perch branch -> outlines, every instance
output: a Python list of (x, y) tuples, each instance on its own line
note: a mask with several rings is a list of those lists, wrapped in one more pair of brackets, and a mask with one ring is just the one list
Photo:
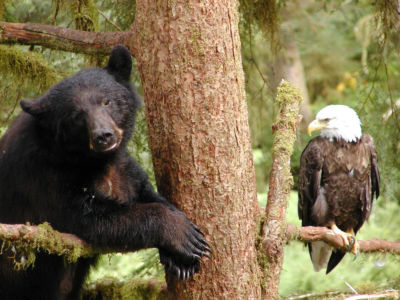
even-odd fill
[(300, 122), (299, 113), (299, 109), (302, 99), (300, 95), (300, 91), (294, 87), (289, 82), (283, 81), (278, 89), (277, 97), (277, 101), (280, 107), (280, 111), (276, 122), (273, 126), (273, 130), (275, 134), (272, 152), (273, 156), (269, 182), (268, 202), (266, 208), (265, 221), (262, 227), (262, 232), (263, 242), (262, 247), (266, 254), (265, 269), (265, 273), (267, 285), (263, 291), (265, 299), (270, 299), (277, 298), (279, 281), (284, 252), (283, 247), (286, 241), (285, 237), (286, 219), (285, 219), (290, 190), (293, 184), (293, 179), (290, 170), (290, 158), (293, 151), (293, 146), (296, 139), (296, 130)]
[[(325, 227), (314, 227), (310, 226), (304, 227), (296, 226), (291, 224), (287, 224), (286, 231), (286, 238), (287, 242), (294, 240), (305, 242), (323, 241), (328, 244), (335, 248), (341, 249), (345, 250), (345, 246), (343, 240), (331, 230)], [(380, 239), (372, 239), (368, 240), (357, 240), (360, 246), (360, 251), (366, 253), (374, 253), (372, 252), (387, 253), (400, 254), (400, 241), (388, 241)]]
[(93, 55), (108, 55), (113, 45), (122, 44), (128, 46), (128, 39), (132, 36), (132, 32), (107, 32), (103, 33), (82, 31), (42, 24), (26, 23), (18, 23), (0, 22), (0, 44), (11, 44), (34, 45), (39, 45), (51, 49)]

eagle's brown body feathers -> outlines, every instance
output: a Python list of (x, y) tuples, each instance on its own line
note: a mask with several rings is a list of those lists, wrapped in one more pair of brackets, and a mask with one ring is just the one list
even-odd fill
[[(299, 196), (298, 213), (303, 226), (323, 226), (330, 227), (335, 224), (340, 229), (345, 232), (350, 232), (352, 228), (355, 234), (368, 218), (371, 211), (374, 195), (379, 196), (379, 173), (377, 163), (377, 156), (372, 137), (365, 133), (358, 142), (346, 142), (341, 139), (330, 139), (319, 136), (311, 140), (303, 152), (301, 158), (299, 177)], [(335, 250), (329, 258), (327, 273), (331, 271), (340, 261), (345, 253)], [(309, 243), (310, 255), (312, 251), (312, 245)]]

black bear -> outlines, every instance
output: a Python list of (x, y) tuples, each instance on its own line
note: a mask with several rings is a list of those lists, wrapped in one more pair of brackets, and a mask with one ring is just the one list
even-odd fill
[[(200, 229), (189, 220), (186, 215), (153, 190), (144, 172), (138, 164), (127, 152), (126, 145), (132, 133), (135, 113), (140, 104), (140, 99), (129, 81), (132, 63), (129, 51), (124, 46), (117, 46), (112, 49), (107, 66), (103, 69), (97, 68), (84, 69), (57, 84), (41, 97), (33, 101), (21, 101), (22, 113), (13, 123), (0, 141), (0, 222), (12, 224), (29, 222), (33, 224), (48, 222), (58, 231), (74, 234), (97, 247), (133, 250), (154, 247), (159, 249), (161, 260), (167, 271), (182, 279), (187, 278), (198, 271), (201, 258), (208, 255), (210, 250)], [(0, 257), (0, 299), (79, 299), (81, 287), (91, 265), (96, 262), (96, 258), (81, 258), (77, 263), (69, 264), (62, 257), (39, 252), (34, 265), (23, 272), (15, 270), (8, 251), (3, 249), (3, 253)]]

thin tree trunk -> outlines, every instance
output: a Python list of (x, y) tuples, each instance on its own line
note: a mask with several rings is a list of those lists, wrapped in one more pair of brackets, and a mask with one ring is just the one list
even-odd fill
[(303, 100), (300, 107), (300, 112), (303, 117), (300, 126), (301, 130), (305, 132), (309, 123), (312, 121), (312, 114), (310, 106), (310, 103), (306, 81), (305, 73), (297, 44), (294, 38), (295, 35), (293, 31), (291, 37), (284, 37), (283, 47), (285, 52), (283, 55), (281, 64), (282, 70), (284, 75), (283, 78), (291, 83), (300, 90)]
[(263, 246), (267, 256), (267, 260), (264, 264), (265, 283), (263, 293), (265, 299), (275, 299), (279, 298), (278, 290), (280, 275), (284, 254), (284, 245), (286, 241), (286, 214), (289, 196), (290, 191), (293, 185), (293, 179), (290, 170), (290, 158), (293, 151), (293, 146), (296, 139), (296, 129), (300, 122), (299, 115), (299, 107), (302, 101), (299, 90), (291, 85), (289, 82), (282, 82), (278, 90), (277, 97), (277, 101), (280, 107), (280, 113), (273, 127), (275, 134), (273, 148), (273, 156), (269, 184), (268, 200), (266, 208), (265, 222), (263, 225)]
[(303, 101), (300, 107), (300, 112), (303, 117), (300, 125), (300, 129), (305, 132), (309, 123), (312, 121), (312, 112), (310, 106), (310, 101), (306, 82), (306, 78), (298, 46), (296, 40), (296, 34), (290, 22), (293, 17), (292, 14), (292, 10), (298, 9), (297, 4), (293, 3), (288, 3), (289, 6), (281, 10), (282, 22), (287, 22), (285, 29), (280, 29), (281, 43), (281, 49), (277, 56), (274, 64), (275, 68), (274, 77), (272, 82), (275, 82), (274, 86), (277, 87), (282, 79), (288, 81), (300, 90)]
[(205, 233), (213, 251), (212, 259), (203, 261), (201, 271), (193, 280), (176, 282), (173, 278), (167, 278), (169, 289), (176, 299), (260, 299), (260, 280), (255, 248), (258, 209), (245, 97), (238, 28), (237, 0), (209, 1), (160, 1), (138, 0), (136, 18), (133, 28), (136, 38), (134, 46), (136, 57), (141, 74), (145, 97), (150, 140), (157, 183), (160, 192), (185, 211)]

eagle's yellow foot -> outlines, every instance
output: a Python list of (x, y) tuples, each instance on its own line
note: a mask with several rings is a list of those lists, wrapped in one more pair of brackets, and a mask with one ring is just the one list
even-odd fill
[(359, 249), (359, 245), (355, 237), (355, 235), (353, 229), (352, 230), (351, 228), (349, 232), (344, 232), (338, 228), (334, 223), (331, 227), (331, 230), (337, 235), (339, 235), (342, 239), (344, 243), (345, 247), (347, 251), (352, 253), (356, 256), (358, 255)]
[(351, 247), (350, 252), (354, 254), (354, 259), (356, 259), (359, 252), (360, 247), (358, 242), (357, 241), (355, 237), (355, 233), (354, 233), (353, 229), (350, 229), (350, 231), (346, 233), (352, 236), (354, 242), (353, 243)]

